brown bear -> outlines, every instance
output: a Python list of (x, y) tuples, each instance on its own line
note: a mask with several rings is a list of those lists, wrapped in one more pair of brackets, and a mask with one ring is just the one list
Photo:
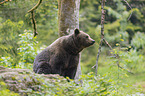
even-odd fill
[(74, 79), (76, 72), (79, 61), (79, 52), (81, 52), (84, 48), (89, 47), (89, 46), (94, 44), (95, 42), (95, 40), (91, 39), (90, 36), (82, 31), (79, 31), (79, 29), (75, 29), (73, 34), (67, 35), (68, 36), (63, 36), (59, 38), (50, 45), (40, 53), (37, 55), (34, 61), (33, 67), (33, 71), (36, 73), (40, 74), (44, 73), (45, 74), (58, 74), (65, 77), (70, 77), (68, 78)]

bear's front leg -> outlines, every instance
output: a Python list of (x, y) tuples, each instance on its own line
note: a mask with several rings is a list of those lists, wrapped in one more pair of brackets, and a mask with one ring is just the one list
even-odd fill
[(74, 79), (74, 78), (76, 74), (77, 67), (72, 67), (74, 68), (70, 68), (65, 71), (65, 73), (64, 77), (69, 77), (70, 79)]
[(51, 74), (51, 67), (48, 62), (46, 62), (42, 61), (44, 62), (39, 62), (38, 67), (36, 73), (41, 74)]

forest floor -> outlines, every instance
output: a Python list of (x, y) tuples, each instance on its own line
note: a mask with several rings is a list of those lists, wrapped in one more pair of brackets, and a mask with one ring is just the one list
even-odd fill
[[(145, 71), (136, 73), (133, 74), (127, 73), (127, 76), (125, 76), (121, 79), (120, 77), (120, 80), (126, 84), (132, 85), (133, 86), (140, 90), (141, 93), (145, 94)], [(118, 72), (117, 71), (117, 67), (116, 66), (112, 68), (111, 68), (108, 66), (100, 66), (99, 70), (97, 71), (99, 71), (98, 74), (102, 75), (107, 73), (111, 71), (113, 72), (114, 71)], [(117, 74), (116, 77), (117, 78), (118, 78)]]
[(129, 75), (129, 77), (128, 79), (127, 77), (125, 82), (127, 83), (127, 82), (134, 85), (139, 87), (142, 88), (142, 91), (145, 95), (145, 72), (139, 72), (141, 73), (137, 73), (133, 75)]

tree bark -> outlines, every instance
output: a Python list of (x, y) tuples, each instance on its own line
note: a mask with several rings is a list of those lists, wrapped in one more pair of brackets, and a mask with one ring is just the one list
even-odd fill
[[(59, 11), (58, 13), (58, 17), (59, 23), (58, 21), (59, 25), (59, 36), (62, 36), (67, 35), (73, 33), (75, 28), (78, 28), (79, 30), (79, 14), (80, 0), (58, 0), (58, 7)], [(81, 70), (80, 63), (78, 65), (77, 71), (75, 77), (75, 79), (78, 79), (80, 74), (81, 74)]]
[(67, 35), (72, 33), (75, 28), (79, 28), (79, 12), (80, 0), (58, 0), (59, 15), (58, 19), (59, 17), (59, 36), (62, 36)]

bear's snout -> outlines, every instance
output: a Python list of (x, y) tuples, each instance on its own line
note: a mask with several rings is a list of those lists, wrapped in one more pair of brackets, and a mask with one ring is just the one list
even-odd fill
[(94, 39), (91, 44), (92, 46), (95, 42), (95, 41)]

